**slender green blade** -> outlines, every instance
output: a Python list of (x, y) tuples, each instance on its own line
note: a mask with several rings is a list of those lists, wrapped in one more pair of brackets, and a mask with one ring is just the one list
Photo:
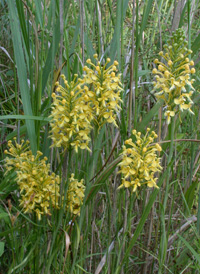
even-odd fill
[(60, 25), (59, 18), (58, 18), (55, 24), (54, 30), (53, 33), (53, 39), (50, 48), (49, 48), (47, 57), (43, 71), (42, 80), (42, 92), (45, 89), (50, 72), (53, 70), (54, 62), (55, 57), (57, 52), (60, 40)]
[[(121, 27), (121, 21), (124, 17), (125, 16), (129, 1), (125, 0), (127, 1), (118, 0), (117, 3), (117, 10), (115, 22), (115, 28), (113, 36), (110, 47), (110, 54), (111, 62), (113, 62), (116, 57), (115, 57), (117, 53), (117, 60), (120, 60), (120, 45)], [(123, 15), (121, 11), (122, 11), (123, 10)], [(122, 4), (123, 5), (123, 9), (122, 8)]]
[(35, 0), (37, 1), (33, 1), (35, 2), (36, 13), (36, 17), (38, 20), (41, 27), (42, 27), (43, 24), (42, 23), (43, 19), (42, 21), (42, 12), (41, 1)]
[(195, 258), (198, 262), (200, 265), (200, 256), (194, 249), (183, 237), (178, 234), (178, 236), (180, 239), (186, 246), (191, 252), (194, 256)]
[(4, 252), (4, 248), (5, 244), (4, 242), (0, 242), (0, 258)]
[(192, 55), (196, 54), (196, 53), (200, 47), (200, 33), (199, 33), (192, 45), (191, 48), (193, 52)]
[(10, 119), (28, 120), (43, 121), (49, 122), (52, 119), (40, 116), (26, 115), (3, 115), (5, 116), (1, 116), (2, 121), (3, 120)]
[(163, 101), (161, 100), (159, 100), (149, 112), (147, 115), (146, 113), (146, 115), (140, 124), (138, 125), (137, 130), (140, 131), (144, 131), (146, 126), (148, 125), (151, 120), (158, 112), (159, 108), (163, 105)]
[(145, 6), (146, 7), (143, 15), (141, 25), (139, 39), (141, 39), (142, 35), (143, 32), (147, 24), (148, 20), (152, 7), (153, 0), (149, 0), (145, 1), (147, 2)]
[[(29, 89), (27, 81), (27, 75), (26, 66), (24, 58), (23, 48), (22, 45), (21, 36), (17, 14), (17, 12), (15, 4), (16, 2), (12, 0), (8, 0), (8, 4), (10, 20), (10, 24), (11, 28), (13, 43), (15, 59), (17, 68), (17, 72), (19, 81), (19, 85), (23, 104), (24, 111), (25, 115), (28, 115), (32, 116), (32, 108), (30, 98)], [(37, 149), (36, 146), (36, 141), (35, 128), (34, 121), (28, 120), (26, 120), (27, 129), (28, 135), (29, 138), (32, 151), (35, 153)]]

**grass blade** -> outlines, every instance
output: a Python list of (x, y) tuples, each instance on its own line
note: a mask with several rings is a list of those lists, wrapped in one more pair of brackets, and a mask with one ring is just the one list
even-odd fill
[(191, 252), (197, 261), (198, 261), (198, 262), (200, 266), (200, 256), (193, 248), (182, 236), (178, 235), (178, 236), (180, 239), (186, 246)]
[[(19, 27), (19, 23), (17, 15), (17, 13), (15, 5), (15, 1), (9, 0), (8, 0), (8, 4), (10, 20), (10, 23), (12, 35), (14, 50), (15, 59), (17, 68), (17, 72), (19, 81), (19, 85), (22, 98), (23, 106), (25, 115), (29, 115), (32, 116), (32, 108), (30, 98), (29, 89), (27, 81), (27, 73), (26, 68), (23, 51), (21, 37), (21, 35)], [(30, 143), (33, 153), (35, 153), (37, 149), (36, 145), (36, 141), (35, 128), (34, 121), (26, 120), (27, 130)]]

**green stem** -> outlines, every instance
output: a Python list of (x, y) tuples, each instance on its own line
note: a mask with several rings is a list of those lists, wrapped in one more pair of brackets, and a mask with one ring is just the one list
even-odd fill
[(198, 201), (198, 205), (197, 220), (197, 231), (200, 236), (200, 187), (199, 189), (199, 194)]
[(134, 66), (135, 84), (135, 91), (134, 108), (134, 128), (136, 127), (137, 123), (137, 106), (138, 88), (138, 60), (139, 42), (139, 30), (138, 32), (139, 26), (139, 5), (138, 0), (136, 0), (136, 47), (134, 57)]
[(163, 217), (161, 221), (162, 229), (163, 233), (161, 233), (161, 238), (162, 236), (161, 242), (164, 241), (166, 242), (160, 245), (160, 259), (159, 263), (160, 263), (159, 267), (159, 271), (158, 274), (162, 274), (163, 272), (163, 266), (165, 262), (166, 252), (167, 245), (166, 245), (168, 238), (168, 231), (165, 230), (165, 227), (164, 218), (166, 210), (168, 198), (169, 188), (170, 173), (171, 167), (170, 163), (171, 163), (173, 155), (174, 147), (174, 141), (175, 123), (175, 117), (172, 117), (172, 119), (171, 123), (169, 127), (169, 133), (171, 142), (170, 143), (169, 149), (169, 153), (167, 161), (166, 180), (165, 193), (162, 210), (162, 217)]
[(163, 206), (164, 204), (164, 212), (166, 208), (167, 199), (168, 199), (169, 186), (170, 170), (170, 163), (172, 159), (173, 155), (174, 139), (175, 123), (175, 117), (172, 117), (172, 119), (169, 130), (170, 134), (170, 140), (171, 140), (169, 149), (169, 153), (167, 161), (167, 172), (166, 183), (166, 187), (164, 201)]

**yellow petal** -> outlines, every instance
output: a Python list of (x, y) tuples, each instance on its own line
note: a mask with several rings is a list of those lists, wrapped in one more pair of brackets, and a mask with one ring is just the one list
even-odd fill
[(128, 181), (124, 181), (123, 183), (126, 188), (130, 187), (131, 185), (132, 184)]

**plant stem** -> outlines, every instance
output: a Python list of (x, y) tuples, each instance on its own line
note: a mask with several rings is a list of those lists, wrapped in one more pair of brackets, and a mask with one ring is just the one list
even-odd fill
[(167, 161), (167, 170), (166, 183), (166, 187), (164, 201), (163, 205), (164, 207), (164, 211), (166, 210), (166, 206), (168, 197), (169, 187), (170, 170), (171, 166), (170, 168), (170, 163), (172, 159), (173, 153), (174, 139), (175, 123), (175, 117), (172, 117), (172, 121), (171, 122), (169, 131), (170, 135), (170, 142), (169, 153)]
[(160, 244), (160, 252), (159, 250), (160, 255), (159, 268), (158, 274), (163, 274), (163, 266), (165, 262), (167, 245), (168, 237), (168, 230), (167, 232), (165, 228), (164, 218), (165, 214), (167, 205), (169, 189), (169, 185), (170, 173), (171, 166), (170, 164), (172, 160), (174, 147), (174, 142), (175, 122), (175, 117), (172, 117), (172, 120), (170, 125), (169, 126), (170, 143), (169, 150), (169, 154), (167, 160), (167, 165), (165, 187), (165, 193), (163, 203), (161, 218), (162, 218), (161, 222), (162, 228), (163, 233), (161, 233), (161, 242), (163, 242), (163, 244)]

